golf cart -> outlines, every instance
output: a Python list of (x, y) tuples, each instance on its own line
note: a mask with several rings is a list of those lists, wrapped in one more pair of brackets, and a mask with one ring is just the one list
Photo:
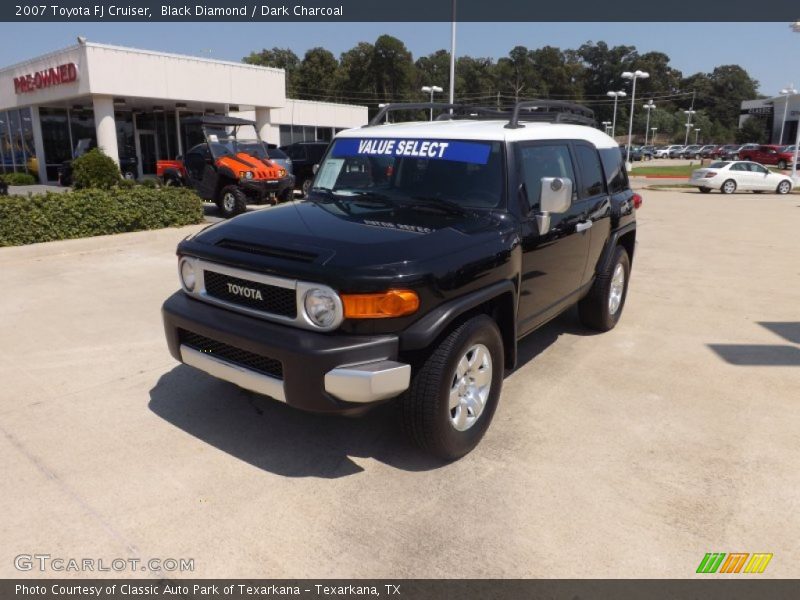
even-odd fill
[(167, 185), (185, 185), (193, 188), (203, 199), (215, 202), (224, 217), (229, 218), (244, 212), (248, 203), (263, 204), (291, 200), (295, 178), (284, 168), (269, 159), (266, 144), (260, 140), (253, 121), (225, 116), (204, 116), (200, 117), (189, 117), (183, 120), (185, 127), (199, 126), (205, 141), (190, 148), (184, 156), (172, 161), (161, 160), (157, 162), (157, 175)]

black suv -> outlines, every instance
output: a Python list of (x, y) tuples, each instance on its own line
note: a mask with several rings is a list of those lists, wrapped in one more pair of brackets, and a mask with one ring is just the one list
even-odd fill
[(339, 133), (321, 162), (306, 199), (247, 214), (210, 227), (182, 241), (177, 250), (182, 288), (164, 303), (163, 316), (169, 348), (176, 360), (307, 411), (355, 414), (396, 397), (403, 427), (420, 447), (443, 459), (457, 459), (475, 447), (488, 427), (499, 400), (505, 370), (516, 366), (518, 340), (577, 302), (583, 323), (601, 332), (614, 328), (622, 315), (635, 247), (636, 211), (642, 199), (630, 189), (624, 163), (615, 140), (591, 126), (592, 112), (576, 105), (553, 102), (520, 103), (510, 112), (444, 104), (443, 121), (382, 125), (385, 110), (442, 107), (434, 104), (395, 105), (381, 111), (367, 127)]
[(291, 159), (293, 172), (295, 179), (295, 187), (301, 190), (304, 197), (308, 195), (309, 189), (314, 177), (314, 166), (320, 163), (329, 145), (329, 142), (319, 141), (309, 142), (298, 142), (279, 148)]

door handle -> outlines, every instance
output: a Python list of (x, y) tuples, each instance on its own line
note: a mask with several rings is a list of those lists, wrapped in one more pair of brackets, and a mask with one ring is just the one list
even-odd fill
[(589, 220), (587, 221), (583, 221), (576, 224), (576, 232), (582, 232), (587, 230), (591, 228), (593, 223), (593, 221)]

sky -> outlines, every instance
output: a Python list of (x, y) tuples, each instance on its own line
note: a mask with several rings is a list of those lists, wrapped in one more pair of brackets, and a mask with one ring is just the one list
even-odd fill
[[(500, 58), (517, 44), (533, 48), (549, 45), (565, 48), (576, 48), (586, 41), (604, 41), (611, 45), (634, 45), (639, 52), (659, 51), (671, 57), (671, 65), (687, 75), (700, 71), (709, 72), (717, 65), (738, 64), (760, 83), (760, 94), (775, 95), (790, 83), (800, 86), (800, 35), (791, 31), (788, 22), (769, 23), (458, 23), (456, 54)], [(77, 35), (84, 35), (89, 41), (237, 61), (252, 51), (278, 46), (290, 48), (301, 57), (310, 47), (323, 46), (338, 55), (361, 41), (373, 42), (379, 35), (386, 33), (402, 39), (415, 58), (450, 46), (450, 23), (306, 23), (0, 23), (0, 65), (8, 65), (74, 44)]]

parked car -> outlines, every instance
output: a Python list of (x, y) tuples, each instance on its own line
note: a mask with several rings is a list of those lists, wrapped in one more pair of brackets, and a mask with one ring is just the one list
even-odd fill
[(718, 145), (714, 144), (708, 144), (701, 147), (699, 151), (701, 158), (711, 158), (718, 147)]
[[(589, 328), (606, 332), (620, 323), (636, 245), (636, 211), (642, 198), (631, 190), (616, 140), (595, 129), (591, 111), (576, 105), (568, 115), (554, 113), (547, 123), (536, 113), (537, 127), (518, 127), (526, 111), (480, 117), (473, 107), (462, 107), (458, 120), (383, 124), (389, 110), (409, 110), (418, 104), (385, 106), (365, 127), (337, 133), (304, 200), (242, 215), (185, 238), (177, 247), (180, 290), (166, 300), (161, 311), (170, 353), (180, 362), (302, 410), (332, 414), (361, 414), (387, 401), (395, 402), (400, 423), (412, 441), (438, 459), (455, 460), (475, 448), (488, 428), (500, 400), (505, 371), (517, 363), (518, 341), (577, 302), (581, 321)], [(193, 393), (217, 394), (219, 389), (201, 380)]]
[(734, 152), (728, 155), (730, 160), (742, 160), (742, 153), (752, 150), (758, 147), (760, 145), (753, 143), (747, 143), (737, 147)]
[(644, 154), (649, 157), (648, 160), (653, 158), (655, 157), (656, 147), (653, 145), (646, 145), (641, 147)]
[(723, 194), (731, 194), (737, 191), (752, 191), (757, 193), (767, 191), (773, 191), (779, 194), (788, 194), (792, 188), (791, 179), (784, 175), (774, 173), (762, 165), (749, 161), (719, 161), (712, 163), (709, 167), (693, 170), (689, 183), (698, 187), (701, 192), (707, 193), (714, 189), (720, 190)]
[(734, 158), (736, 153), (741, 146), (737, 144), (726, 144), (717, 147), (711, 154), (711, 158), (722, 160), (730, 160)]
[(298, 142), (279, 148), (288, 155), (292, 162), (295, 179), (295, 187), (301, 190), (304, 197), (307, 195), (314, 177), (314, 165), (318, 165), (321, 161), (329, 145), (329, 142), (321, 141), (310, 141), (306, 142)]
[(267, 146), (267, 155), (270, 160), (279, 166), (284, 168), (288, 173), (293, 175), (293, 165), (292, 161), (284, 151), (274, 145), (271, 144)]
[[(124, 148), (119, 157), (120, 168), (120, 172), (123, 178), (133, 180), (137, 179), (138, 169), (138, 160), (135, 154), (135, 150), (131, 148)], [(66, 160), (58, 169), (58, 181), (61, 186), (68, 186), (72, 185), (73, 175), (72, 160)], [(75, 160), (96, 146), (95, 142), (90, 138), (83, 138), (79, 140), (73, 153)]]
[(654, 155), (655, 158), (669, 158), (669, 152), (672, 146), (661, 146), (656, 148)]
[(680, 151), (680, 157), (686, 159), (697, 159), (701, 158), (700, 151), (703, 145), (695, 144), (684, 146), (684, 148)]
[(765, 165), (774, 165), (783, 170), (790, 166), (794, 159), (794, 152), (784, 151), (784, 147), (776, 145), (759, 145), (754, 148), (748, 148), (738, 152), (740, 159), (756, 162)]
[(682, 157), (682, 153), (685, 147), (684, 145), (671, 145), (668, 150), (668, 157), (673, 159)]
[[(652, 159), (652, 153), (648, 150), (641, 146), (631, 146), (630, 151), (630, 161), (633, 162), (644, 161)], [(621, 152), (624, 159), (627, 155), (627, 147), (623, 145), (624, 146), (620, 146)]]

